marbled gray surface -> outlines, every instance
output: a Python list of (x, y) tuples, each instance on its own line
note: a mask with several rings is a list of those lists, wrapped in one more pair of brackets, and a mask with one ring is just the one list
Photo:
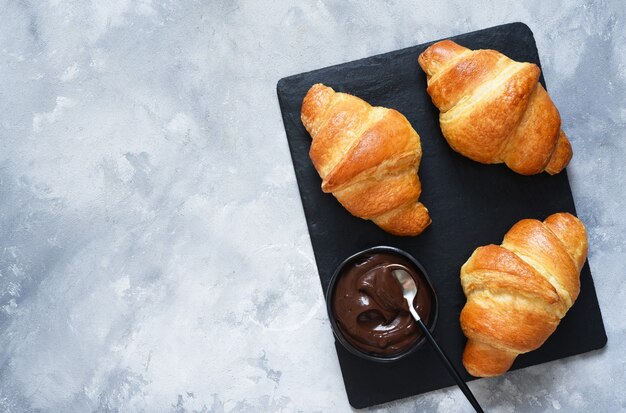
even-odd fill
[[(623, 0), (534, 2), (459, 1), (176, 1), (158, 0), (24, 1), (0, 0), (0, 412), (174, 412), (349, 411), (275, 94), (276, 81), (284, 76), (510, 21), (525, 21), (535, 33), (550, 93), (559, 108), (575, 152), (569, 171), (580, 216), (589, 227), (591, 264), (609, 339), (606, 349), (470, 384), (489, 412), (549, 412), (626, 411), (626, 252), (624, 212), (626, 164), (626, 16)], [(374, 411), (468, 412), (462, 393), (453, 387), (389, 404)]]

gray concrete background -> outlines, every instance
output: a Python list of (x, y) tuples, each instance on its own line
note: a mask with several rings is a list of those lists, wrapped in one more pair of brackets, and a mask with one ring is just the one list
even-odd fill
[[(624, 1), (470, 1), (270, 1), (19, 1), (1, 0), (0, 39), (0, 412), (261, 412), (350, 412), (337, 362), (275, 92), (276, 83), (281, 77), (507, 22), (524, 21), (534, 30), (550, 93), (559, 109), (576, 153), (568, 169), (579, 213), (589, 229), (591, 265), (609, 339), (606, 349), (470, 384), (489, 412), (549, 412), (626, 411), (626, 267), (625, 216), (626, 27)], [(379, 407), (379, 412), (468, 412), (462, 393), (450, 388)]]

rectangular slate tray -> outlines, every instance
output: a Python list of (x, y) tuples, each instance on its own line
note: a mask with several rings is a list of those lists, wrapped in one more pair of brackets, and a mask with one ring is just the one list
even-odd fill
[[(561, 211), (576, 212), (566, 171), (552, 177), (545, 173), (529, 177), (518, 175), (502, 165), (484, 165), (462, 157), (450, 149), (441, 133), (438, 122), (439, 113), (426, 92), (426, 79), (417, 62), (418, 55), (433, 43), (428, 43), (388, 53), (284, 78), (278, 82), (277, 91), (296, 176), (322, 286), (325, 293), (331, 276), (339, 263), (352, 254), (375, 245), (389, 245), (403, 249), (415, 256), (428, 271), (439, 298), (439, 317), (434, 334), (466, 380), (473, 379), (464, 370), (461, 359), (466, 340), (461, 330), (458, 319), (465, 300), (459, 281), (459, 269), (476, 247), (488, 244), (499, 244), (507, 230), (521, 218), (536, 218), (542, 220), (550, 214)], [(308, 156), (311, 139), (300, 120), (301, 102), (310, 86), (318, 82), (357, 96), (372, 104), (396, 109), (405, 115), (420, 135), (423, 153), (419, 174), (423, 189), (420, 200), (429, 209), (433, 223), (418, 237), (398, 237), (386, 233), (370, 222), (354, 217), (339, 204), (331, 194), (324, 194), (320, 188), (321, 181)], [(453, 385), (454, 383), (429, 346), (425, 346), (407, 358), (392, 364), (379, 364), (361, 359), (348, 352), (336, 341), (336, 348), (349, 401), (354, 408), (361, 408)], [(607, 340), (588, 263), (581, 272), (581, 294), (556, 331), (540, 349), (518, 357), (513, 370), (601, 348)], [(523, 23), (513, 23), (452, 37), (459, 44), (473, 49), (486, 48), (498, 50), (515, 60), (541, 64), (532, 31)]]

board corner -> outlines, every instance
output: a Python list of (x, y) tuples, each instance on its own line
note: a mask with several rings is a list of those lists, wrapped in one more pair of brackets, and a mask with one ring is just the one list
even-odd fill
[(529, 25), (524, 22), (520, 21), (516, 21), (518, 22), (512, 22), (508, 24), (507, 24), (503, 26), (508, 26), (514, 29), (518, 30), (522, 32), (525, 32), (534, 38), (534, 33), (530, 27)]

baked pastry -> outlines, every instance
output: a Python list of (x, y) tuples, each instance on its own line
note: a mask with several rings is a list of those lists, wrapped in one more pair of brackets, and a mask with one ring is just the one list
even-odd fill
[(418, 200), (421, 193), (421, 186), (417, 173), (422, 153), (419, 136), (405, 117), (396, 110), (371, 106), (363, 100), (349, 94), (339, 93), (322, 84), (314, 84), (303, 99), (301, 114), (302, 123), (313, 138), (309, 155), (322, 180), (322, 191), (332, 193), (349, 212), (358, 217), (372, 221), (387, 232), (398, 235), (418, 235), (431, 223), (428, 211)]
[(540, 69), (536, 64), (517, 62), (494, 50), (471, 50), (445, 39), (432, 45), (419, 56), (419, 64), (426, 73), (428, 81), (427, 91), (440, 111), (440, 123), (443, 134), (450, 145), (457, 152), (476, 161), (489, 164), (504, 162), (512, 170), (523, 175), (531, 175), (545, 171), (552, 175), (558, 173), (566, 167), (572, 156), (571, 146), (561, 127), (560, 115), (543, 86), (539, 83)]
[(477, 248), (461, 269), (461, 282), (467, 301), (460, 315), (461, 328), (468, 339), (463, 356), (463, 363), (467, 371), (474, 376), (485, 377), (503, 374), (510, 368), (517, 355), (538, 349), (554, 331), (579, 294), (580, 284), (580, 271), (587, 256), (587, 239), (585, 227), (581, 221), (569, 213), (558, 213), (550, 216), (542, 222), (532, 219), (521, 220), (509, 230), (500, 246), (492, 245)]

